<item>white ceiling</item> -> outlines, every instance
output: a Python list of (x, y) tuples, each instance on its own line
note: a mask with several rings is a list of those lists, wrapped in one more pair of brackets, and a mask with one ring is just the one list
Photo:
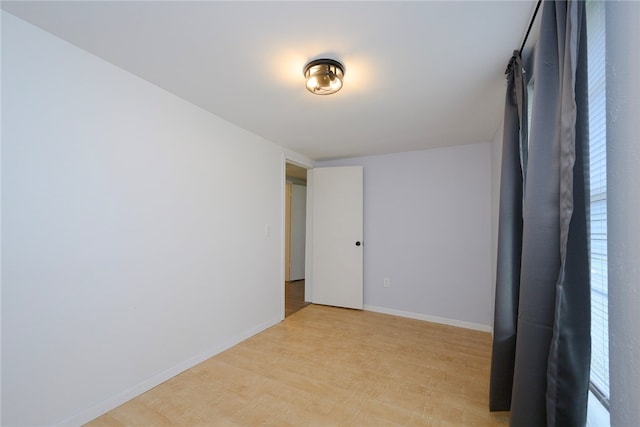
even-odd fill
[[(375, 2), (281, 2), (89, 1), (2, 2), (2, 8), (245, 129), (316, 160), (387, 153), (491, 141), (502, 119), (505, 86), (504, 71), (513, 50), (519, 47), (536, 4), (534, 0), (521, 1)], [(305, 91), (302, 68), (309, 59), (326, 56), (343, 62), (346, 68), (343, 90), (333, 96), (317, 96)]]

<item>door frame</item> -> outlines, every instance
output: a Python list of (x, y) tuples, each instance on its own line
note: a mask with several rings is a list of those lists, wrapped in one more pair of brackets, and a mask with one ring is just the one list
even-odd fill
[(280, 264), (281, 272), (280, 287), (281, 320), (285, 319), (285, 270), (286, 256), (285, 252), (286, 244), (286, 170), (286, 164), (290, 163), (308, 170), (307, 182), (307, 195), (306, 224), (305, 261), (305, 300), (311, 296), (312, 276), (311, 248), (312, 238), (311, 228), (312, 224), (312, 217), (310, 207), (310, 202), (312, 194), (311, 185), (312, 176), (313, 162), (309, 159), (303, 157), (294, 153), (286, 152), (282, 154), (281, 171), (281, 260)]

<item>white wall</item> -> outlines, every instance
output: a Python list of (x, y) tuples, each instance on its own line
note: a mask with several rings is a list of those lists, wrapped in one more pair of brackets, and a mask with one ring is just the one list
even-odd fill
[[(364, 298), (366, 308), (484, 329), (488, 330), (492, 320), (492, 219), (491, 143), (483, 143), (463, 146), (323, 162), (316, 166), (362, 165), (364, 169)], [(391, 288), (382, 287), (385, 276), (391, 280)]]
[(637, 72), (640, 67), (640, 50), (636, 47), (640, 37), (640, 2), (607, 2), (605, 6), (607, 65), (607, 178), (608, 252), (610, 367), (611, 426), (626, 426), (637, 425), (640, 418), (640, 204), (640, 105), (640, 79)]
[(301, 185), (293, 184), (291, 191), (291, 234), (290, 279), (292, 281), (305, 279), (305, 258), (306, 236), (306, 185)]
[(80, 424), (207, 357), (279, 321), (282, 315), (282, 224), (284, 165), (283, 149), (226, 122), (150, 84), (3, 12), (2, 26), (2, 425)]

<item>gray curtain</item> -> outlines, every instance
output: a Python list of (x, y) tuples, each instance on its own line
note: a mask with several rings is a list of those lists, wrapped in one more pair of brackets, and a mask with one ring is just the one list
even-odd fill
[(510, 409), (516, 345), (516, 329), (518, 310), (522, 240), (522, 218), (523, 188), (526, 168), (528, 131), (527, 120), (527, 84), (524, 78), (522, 62), (519, 51), (515, 51), (507, 69), (507, 87), (505, 103), (500, 190), (500, 212), (498, 234), (498, 248), (494, 321), (494, 334), (490, 383), (490, 411), (505, 411)]
[(586, 422), (590, 359), (590, 299), (587, 194), (588, 149), (586, 68), (586, 29), (583, 1), (546, 1), (543, 5), (534, 68), (534, 94), (524, 199), (519, 291), (511, 404), (511, 426), (584, 426)]

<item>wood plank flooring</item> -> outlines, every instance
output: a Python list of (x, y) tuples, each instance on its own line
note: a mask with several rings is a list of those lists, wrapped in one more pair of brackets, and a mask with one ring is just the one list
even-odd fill
[(310, 305), (287, 318), (281, 323), (196, 366), (89, 423), (91, 427), (116, 426), (493, 426), (509, 425), (508, 413), (490, 413), (488, 409), (488, 383), (491, 341), (490, 334), (376, 313)]

